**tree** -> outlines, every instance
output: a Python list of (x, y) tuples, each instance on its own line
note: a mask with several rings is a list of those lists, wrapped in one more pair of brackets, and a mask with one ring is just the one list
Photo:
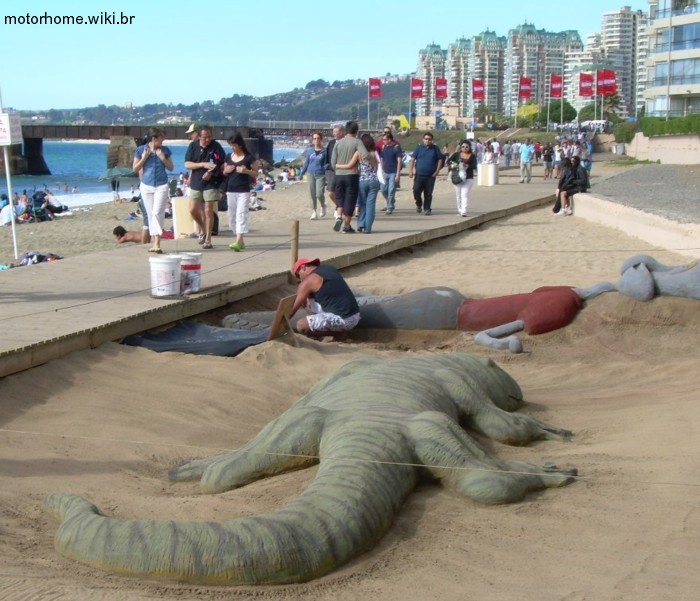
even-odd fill
[[(550, 121), (559, 122), (562, 117), (562, 99), (554, 99), (549, 104), (549, 117)], [(577, 111), (568, 101), (564, 100), (563, 103), (563, 122), (566, 123), (574, 120), (577, 115)], [(540, 123), (547, 123), (547, 105), (544, 105), (537, 118)]]
[(322, 79), (313, 80), (308, 82), (305, 87), (306, 90), (329, 88), (329, 83)]
[(589, 121), (595, 119), (597, 114), (595, 106), (592, 102), (581, 109), (578, 114), (578, 118), (579, 122)]
[(617, 112), (617, 111), (621, 109), (623, 104), (622, 100), (618, 93), (603, 97), (603, 111), (605, 118), (616, 123), (621, 120)]

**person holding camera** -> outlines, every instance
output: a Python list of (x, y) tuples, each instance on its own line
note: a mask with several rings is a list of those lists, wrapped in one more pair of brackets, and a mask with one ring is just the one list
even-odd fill
[(149, 129), (147, 142), (137, 148), (133, 160), (132, 169), (139, 175), (141, 196), (144, 202), (148, 218), (149, 230), (154, 242), (149, 251), (161, 254), (160, 242), (163, 233), (165, 210), (168, 203), (168, 178), (167, 171), (173, 171), (173, 163), (170, 149), (162, 145), (166, 135), (162, 129), (154, 127)]
[[(220, 185), (222, 176), (221, 170), (226, 154), (220, 144), (213, 137), (211, 128), (205, 125), (200, 128), (198, 142), (193, 142), (188, 148), (185, 158), (185, 167), (191, 171), (190, 186), (190, 214), (201, 230), (199, 241), (203, 249), (213, 249), (211, 241), (214, 222), (216, 206), (221, 197)], [(204, 202), (204, 218), (202, 221), (201, 206)]]
[(468, 211), (469, 195), (474, 183), (474, 174), (477, 169), (477, 163), (475, 154), (472, 151), (471, 143), (465, 139), (460, 142), (459, 149), (449, 157), (448, 162), (452, 182), (455, 189), (457, 210), (461, 217), (467, 217)]

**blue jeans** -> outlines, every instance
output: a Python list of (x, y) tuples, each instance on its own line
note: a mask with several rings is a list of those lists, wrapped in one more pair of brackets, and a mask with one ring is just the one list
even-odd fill
[(384, 173), (385, 182), (381, 186), (381, 191), (383, 196), (386, 201), (387, 208), (387, 212), (393, 212), (395, 209), (396, 178), (396, 173)]
[(375, 219), (376, 204), (376, 200), (380, 187), (378, 180), (362, 180), (359, 182), (358, 201), (359, 212), (358, 219), (358, 228), (362, 228), (365, 233), (371, 233), (373, 223)]

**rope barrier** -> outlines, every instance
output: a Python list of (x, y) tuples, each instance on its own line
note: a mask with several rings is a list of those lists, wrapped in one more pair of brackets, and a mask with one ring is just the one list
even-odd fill
[[(154, 288), (149, 286), (148, 288), (139, 289), (124, 293), (84, 302), (72, 304), (57, 308), (40, 311), (23, 313), (22, 315), (0, 317), (0, 322), (9, 321), (15, 319), (25, 319), (34, 316), (50, 313), (54, 313), (87, 306), (139, 294), (150, 293)], [(245, 253), (242, 259), (202, 272), (203, 275), (211, 274), (254, 259), (268, 252), (274, 251), (291, 243), (292, 239), (290, 238), (268, 248), (255, 252)], [(182, 301), (188, 300), (185, 296)]]
[[(263, 456), (312, 459), (319, 462), (322, 458), (316, 455), (246, 451), (235, 449), (176, 443), (153, 442), (127, 439), (105, 438), (38, 432), (0, 428), (0, 433), (37, 436), (46, 438), (53, 437), (74, 440), (82, 440), (98, 442), (109, 442), (122, 444), (145, 445), (160, 447), (174, 447), (178, 448), (204, 450), (217, 453), (227, 452), (232, 453), (242, 453)], [(552, 472), (526, 472), (514, 470), (493, 469), (482, 467), (470, 467), (450, 466), (426, 464), (345, 458), (323, 457), (324, 463), (334, 461), (355, 464), (371, 464), (459, 471), (475, 471), (488, 473), (522, 475), (530, 475), (551, 476)], [(692, 488), (700, 488), (700, 483), (665, 481), (656, 481), (622, 478), (615, 476), (614, 481), (633, 484), (673, 486)], [(575, 475), (571, 477), (577, 480), (601, 482), (606, 480), (599, 477)]]

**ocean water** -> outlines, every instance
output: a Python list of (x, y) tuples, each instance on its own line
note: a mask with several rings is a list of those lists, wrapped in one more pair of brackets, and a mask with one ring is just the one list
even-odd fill
[[(112, 201), (111, 181), (98, 181), (99, 175), (106, 170), (106, 162), (108, 142), (77, 142), (45, 141), (43, 147), (45, 160), (51, 172), (49, 176), (12, 176), (12, 190), (21, 194), (24, 189), (29, 193), (48, 187), (62, 203), (70, 207), (75, 207)], [(182, 172), (186, 172), (184, 161), (187, 145), (179, 144), (168, 144), (166, 139), (166, 145), (171, 150), (175, 169), (170, 175), (177, 177)], [(274, 146), (273, 156), (274, 162), (294, 159), (301, 153), (300, 149)], [(138, 178), (122, 178), (119, 182), (120, 197), (129, 198), (131, 187), (138, 188)], [(7, 192), (7, 183), (4, 177), (0, 177), (0, 191)]]

